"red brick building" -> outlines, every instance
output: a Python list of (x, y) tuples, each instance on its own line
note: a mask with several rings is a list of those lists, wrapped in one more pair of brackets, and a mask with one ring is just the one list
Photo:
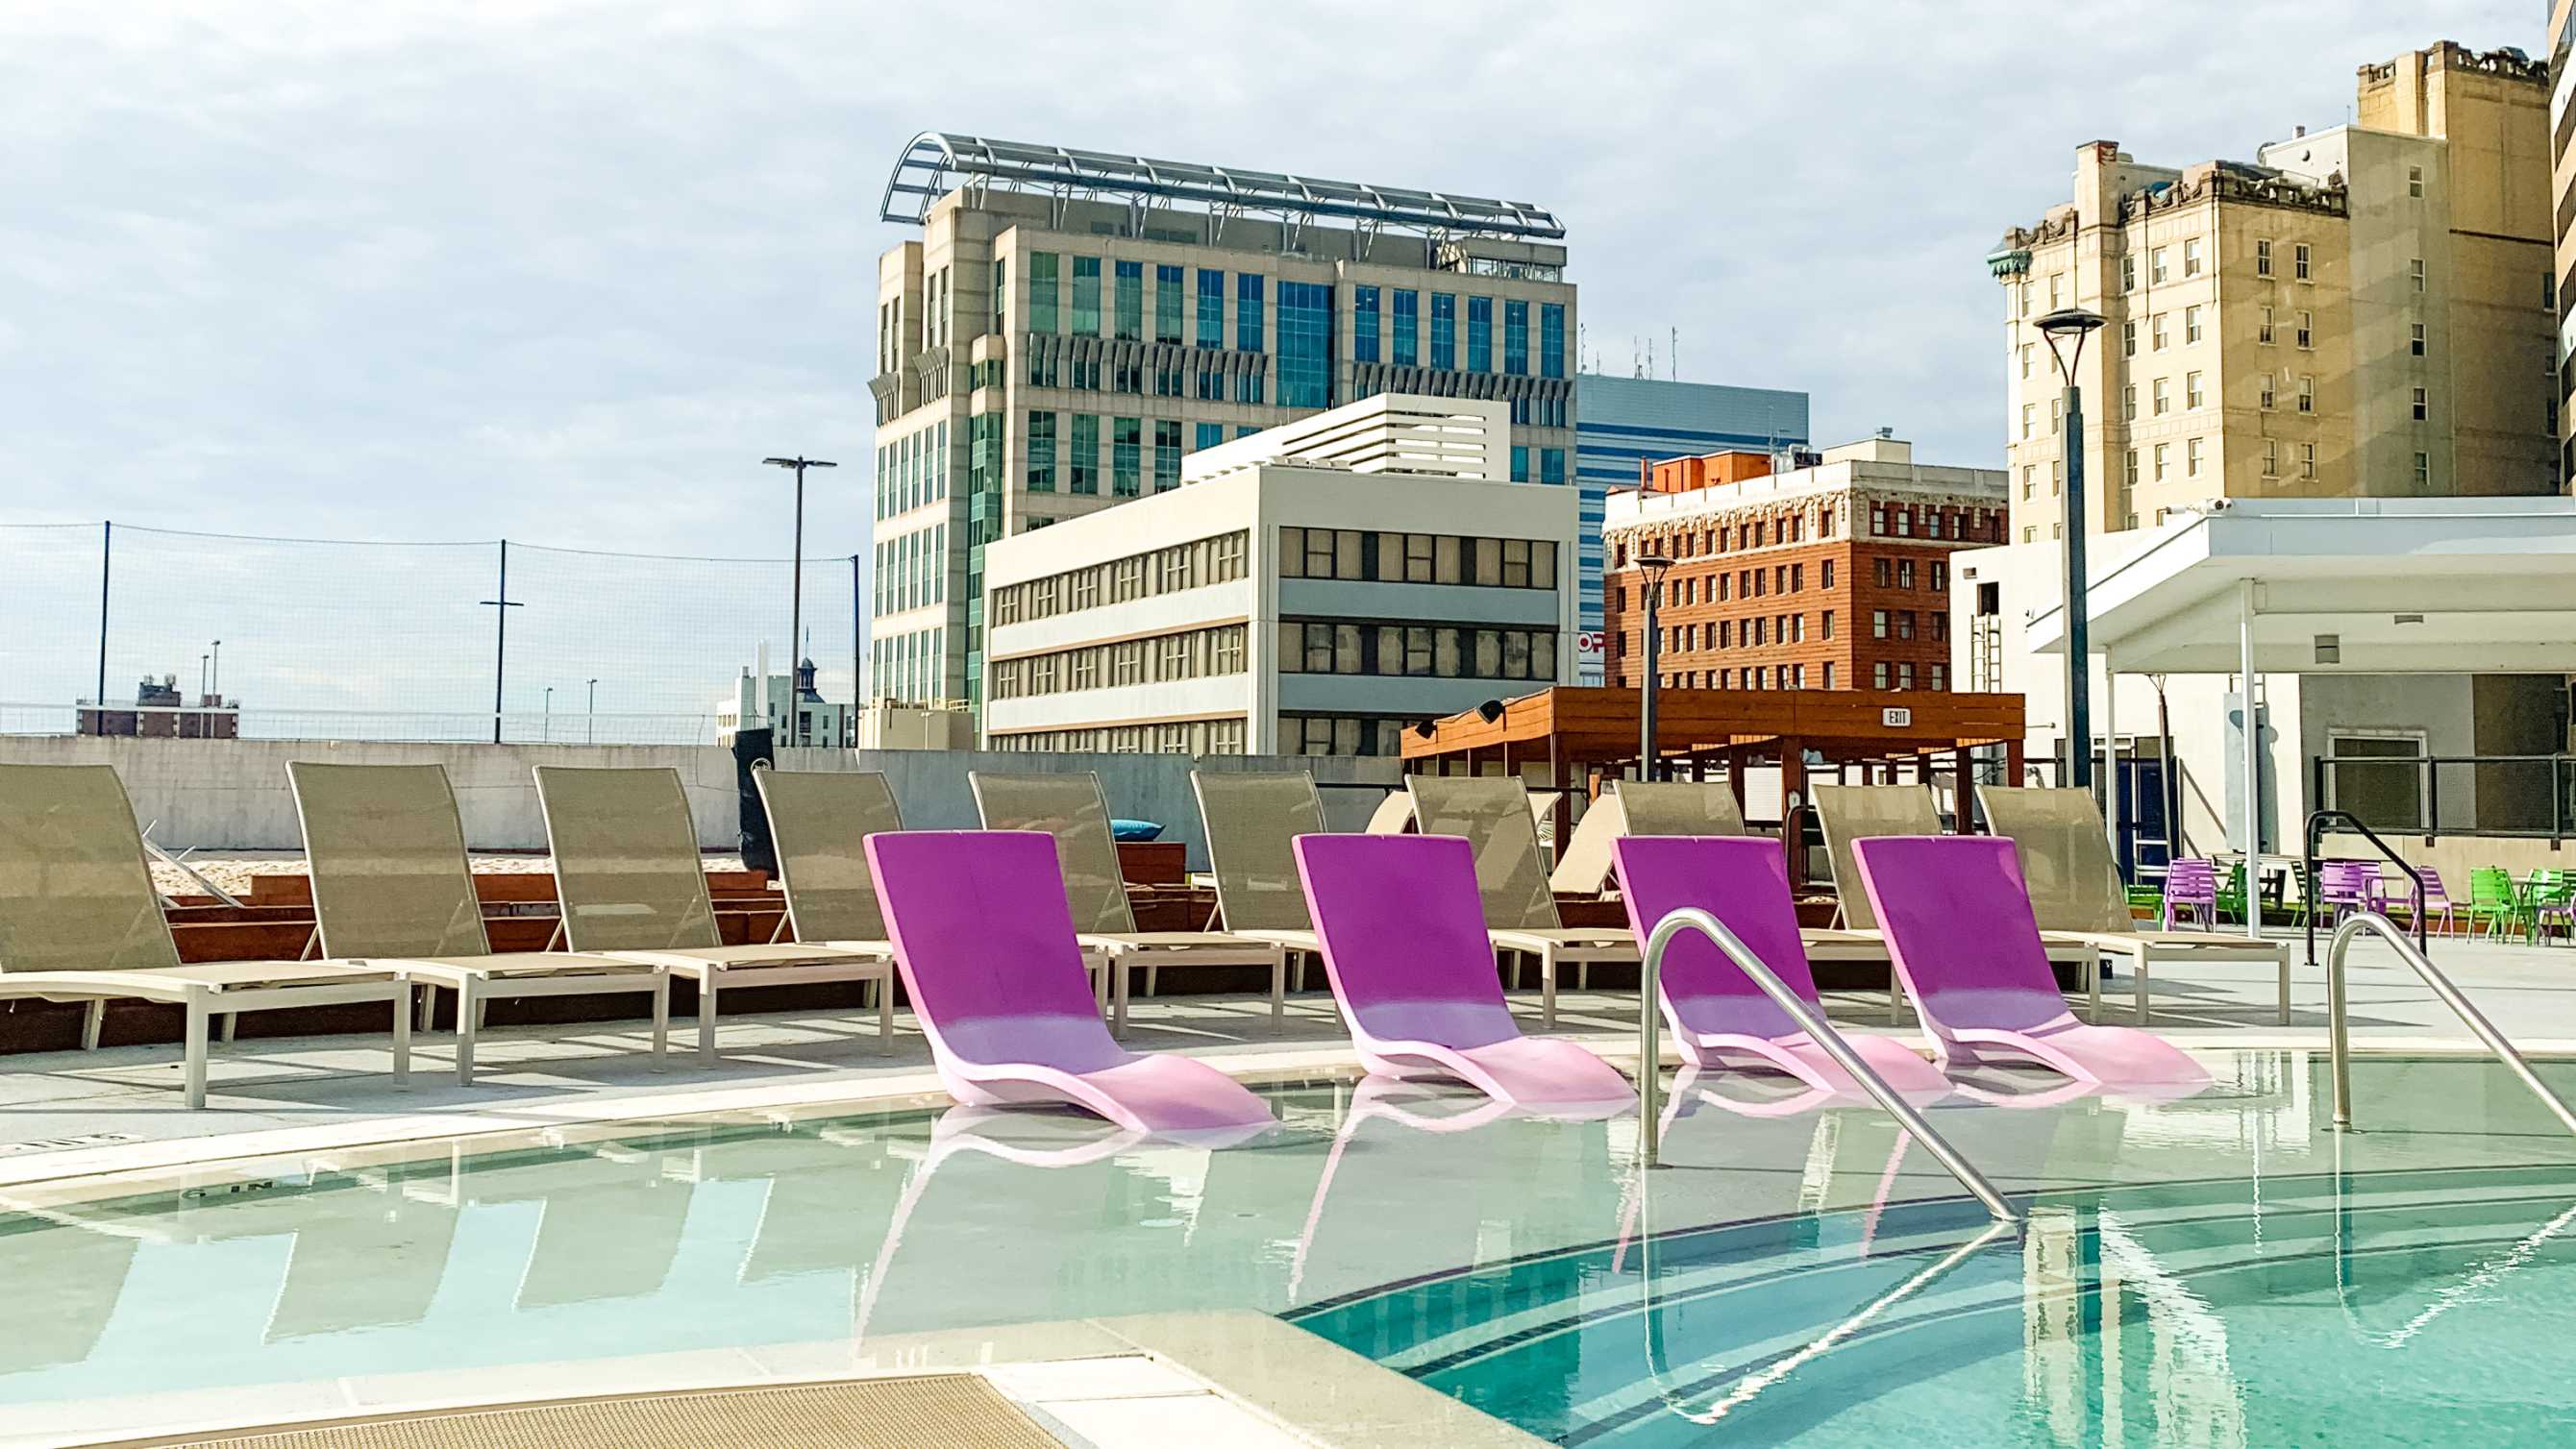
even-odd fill
[(1949, 690), (1949, 554), (1959, 548), (2007, 542), (2008, 487), (2002, 470), (1917, 466), (1908, 443), (1884, 437), (1827, 451), (1818, 465), (1773, 474), (1766, 454), (1728, 453), (1651, 464), (1635, 492), (1612, 495), (1605, 512), (1604, 655), (1607, 682), (1635, 687), (1642, 673), (1643, 576), (1638, 556), (1672, 559), (1657, 620), (1663, 635), (1658, 673), (1667, 687)]

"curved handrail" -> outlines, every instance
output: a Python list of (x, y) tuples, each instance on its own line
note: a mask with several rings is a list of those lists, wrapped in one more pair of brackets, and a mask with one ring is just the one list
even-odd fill
[(2397, 954), (2572, 1133), (2576, 1133), (2576, 1113), (2538, 1078), (2522, 1054), (2396, 926), (2381, 913), (2365, 910), (2354, 914), (2337, 927), (2329, 945), (2328, 966), (2331, 1068), (2334, 1102), (2333, 1122), (2337, 1132), (2352, 1130), (2345, 962), (2352, 942), (2366, 931), (2379, 935), (2393, 947)]
[(1640, 1098), (1640, 1160), (1649, 1168), (1659, 1164), (1661, 1129), (1660, 969), (1663, 957), (1673, 939), (1686, 930), (1696, 931), (1721, 949), (1838, 1064), (1930, 1151), (1984, 1206), (1996, 1223), (2014, 1224), (2022, 1221), (1992, 1184), (1927, 1123), (1917, 1109), (1868, 1066), (1823, 1016), (1789, 988), (1725, 925), (1704, 909), (1685, 907), (1667, 914), (1652, 929), (1644, 951), (1641, 986), (1639, 1086)]

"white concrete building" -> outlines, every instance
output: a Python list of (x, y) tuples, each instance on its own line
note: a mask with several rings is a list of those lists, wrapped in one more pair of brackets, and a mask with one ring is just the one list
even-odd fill
[(780, 748), (799, 746), (854, 748), (861, 746), (852, 706), (824, 700), (815, 687), (815, 664), (809, 659), (797, 666), (794, 677), (768, 672), (765, 654), (758, 670), (745, 666), (730, 693), (714, 702), (718, 745), (730, 746), (740, 730), (770, 728), (779, 735), (774, 742)]
[(1578, 501), (1573, 489), (1509, 483), (1510, 409), (1508, 403), (1384, 394), (1192, 455), (1179, 489), (993, 542), (986, 551), (986, 745), (995, 750), (1393, 755), (1400, 730), (1420, 721), (1573, 680)]

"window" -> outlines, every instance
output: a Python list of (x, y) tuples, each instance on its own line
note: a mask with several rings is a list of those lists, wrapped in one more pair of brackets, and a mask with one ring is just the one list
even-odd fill
[(1567, 376), (1565, 356), (1565, 307), (1561, 304), (1542, 304), (1540, 308), (1541, 330), (1541, 376), (1560, 379)]
[(2133, 383), (2124, 385), (2122, 395), (2122, 415), (2124, 421), (2134, 421), (2138, 415), (2138, 402), (2136, 385)]
[(2426, 291), (2427, 278), (2425, 261), (2421, 258), (2410, 259), (2409, 274), (2412, 290), (2419, 294)]
[(2150, 250), (2150, 281), (2155, 284), (2163, 284), (2167, 279), (2167, 258), (2168, 248), (2157, 247)]
[(1439, 370), (1454, 370), (1456, 366), (1456, 299), (1454, 294), (1431, 293), (1431, 334), (1429, 367)]
[(1353, 290), (1353, 361), (1372, 363), (1380, 360), (1380, 288), (1373, 286), (1355, 286)]
[(2124, 293), (2136, 291), (2138, 274), (2136, 256), (2132, 253), (2123, 256), (2121, 260), (2121, 288)]
[(1821, 562), (1821, 587), (1825, 589), (1831, 589), (1835, 586), (1836, 574), (1836, 560), (1827, 559)]
[(2134, 490), (2140, 479), (2140, 461), (2138, 451), (2134, 448), (2126, 450), (2124, 457), (2124, 483), (2127, 488)]
[(2157, 416), (2166, 415), (2170, 410), (2169, 379), (2160, 377), (2154, 380), (2152, 386), (2152, 413)]
[(1197, 271), (1195, 321), (1195, 345), (1204, 349), (1222, 349), (1224, 336), (1224, 271), (1204, 268)]
[(2313, 443), (2302, 443), (2301, 448), (2301, 477), (2305, 479), (2314, 479), (2317, 475), (2317, 446)]
[(1563, 485), (1567, 480), (1566, 463), (1566, 449), (1554, 447), (1546, 447), (1539, 450), (1540, 461), (1539, 482), (1543, 484)]
[(1915, 581), (1915, 560), (1907, 559), (1898, 562), (1897, 566), (1896, 587), (1905, 590), (1913, 590)]
[(2026, 402), (2021, 405), (2020, 424), (2020, 437), (2026, 441), (2033, 436), (2034, 426), (2035, 404)]
[(2258, 400), (2260, 409), (2271, 410), (2276, 406), (2275, 379), (2268, 371), (2260, 375)]
[(1028, 429), (1026, 488), (1032, 492), (1054, 492), (1056, 476), (1057, 416), (1053, 411), (1032, 411), (1027, 414)]
[(2313, 280), (2311, 260), (2311, 249), (2309, 244), (2299, 243), (2293, 247), (2293, 272), (2295, 281), (2308, 282)]
[(2138, 351), (2138, 333), (2137, 324), (2133, 321), (2123, 321), (2122, 326), (2122, 338), (2123, 356), (2134, 357)]
[(2203, 439), (2195, 437), (2186, 441), (2186, 455), (2185, 468), (2186, 476), (2197, 477), (2201, 474)]
[(2063, 273), (2052, 273), (2048, 279), (2048, 305), (2051, 311), (2059, 309), (2062, 304), (2062, 293)]
[(2255, 240), (2255, 274), (2259, 277), (2269, 277), (2274, 275), (2273, 258), (2273, 242), (2267, 238)]
[(1411, 290), (1397, 290), (1393, 297), (1392, 355), (1390, 359), (1393, 365), (1409, 367), (1418, 365), (1419, 292)]
[(2258, 325), (2258, 343), (2262, 345), (2273, 345), (2276, 340), (2276, 320), (2274, 307), (2268, 305), (2261, 307)]
[(1890, 665), (1885, 661), (1878, 661), (1873, 664), (1873, 688), (1883, 691), (1890, 687)]
[(2417, 421), (2427, 421), (2429, 410), (2429, 390), (2424, 387), (2414, 387), (2412, 391), (2412, 418)]
[(1333, 405), (1334, 354), (1333, 341), (1333, 287), (1329, 284), (1282, 281), (1278, 289), (1278, 402), (1287, 407), (1319, 410)]
[(2160, 351), (2164, 350), (2168, 344), (2167, 313), (2155, 313), (2150, 319), (2153, 350)]
[(2411, 324), (2410, 347), (2411, 354), (2418, 357), (2427, 356), (2427, 339), (2425, 323)]
[(1195, 425), (1194, 442), (1194, 451), (1219, 446), (1223, 441), (1224, 424), (1203, 422)]
[(2202, 341), (2201, 307), (2196, 304), (2185, 309), (2185, 341), (2188, 344)]
[(1915, 665), (1910, 662), (1900, 662), (1896, 667), (1896, 688), (1900, 690), (1912, 690), (1915, 685)]
[(1829, 640), (1835, 637), (1835, 611), (1831, 610), (1821, 611), (1820, 620), (1820, 637)]
[(1114, 418), (1112, 422), (1112, 492), (1115, 497), (1137, 497), (1141, 491), (1142, 423), (1137, 418)]
[(2025, 281), (2018, 285), (2016, 291), (2018, 316), (2027, 317), (2031, 314), (2031, 284)]
[(2297, 379), (2296, 402), (2296, 411), (2302, 414), (2312, 414), (2315, 410), (2314, 383), (2313, 377), (2309, 375), (2302, 375)]
[(1873, 561), (1873, 582), (1876, 587), (1883, 589), (1891, 587), (1893, 572), (1891, 560), (1881, 557)]
[(2301, 310), (2296, 313), (2295, 342), (2297, 347), (2304, 350), (2312, 350), (2314, 342), (2313, 315), (2311, 311)]
[(1030, 332), (1038, 334), (1054, 334), (1058, 331), (1059, 255), (1034, 251), (1028, 258), (1028, 274), (1030, 297), (1028, 316)]
[(2187, 238), (2183, 243), (2183, 276), (2188, 277), (2199, 275), (2202, 269), (2201, 241), (2197, 238)]
[(2170, 444), (2160, 442), (2153, 445), (2153, 480), (2160, 482), (2167, 478)]
[(1114, 263), (1113, 314), (1113, 336), (1120, 340), (1142, 340), (1142, 262), (1119, 260)]
[(2415, 487), (2420, 491), (2428, 489), (2430, 484), (2430, 456), (2427, 452), (2418, 451), (2413, 454), (2413, 473)]
[(1530, 469), (1529, 448), (1524, 445), (1513, 445), (1510, 450), (1510, 482), (1530, 482)]
[(2278, 477), (2280, 472), (2280, 441), (2267, 439), (2264, 444), (2262, 467), (2262, 476), (2269, 478)]
[(2053, 437), (2062, 431), (2063, 407), (2064, 401), (2062, 397), (2050, 399), (2050, 432)]
[(2423, 167), (2411, 165), (2408, 169), (2408, 195), (2412, 198), (2422, 198), (2425, 194), (2425, 185)]
[(1504, 304), (1504, 329), (1503, 372), (1508, 375), (1525, 376), (1529, 371), (1529, 303), (1521, 300), (1506, 300)]
[(1493, 370), (1493, 300), (1486, 297), (1469, 297), (1468, 304), (1467, 371), (1490, 374)]
[(2427, 770), (2419, 763), (2426, 755), (2426, 737), (2422, 732), (2390, 730), (2350, 733), (2329, 731), (2327, 768), (2322, 772), (2327, 791), (2326, 806), (2353, 814), (2375, 830), (2422, 830), (2426, 822)]
[(2025, 343), (2020, 345), (2018, 352), (2019, 376), (2027, 380), (2032, 374), (2033, 344)]
[(1877, 639), (1889, 638), (1890, 615), (1888, 610), (1873, 610), (1871, 621), (1872, 638)]
[(1077, 336), (1098, 336), (1101, 330), (1100, 299), (1101, 270), (1099, 257), (1077, 257), (1073, 259), (1071, 330)]
[(1261, 274), (1241, 273), (1236, 277), (1236, 348), (1242, 351), (1259, 353), (1265, 350), (1265, 279)]
[(2185, 406), (2189, 409), (2199, 409), (2205, 405), (2204, 391), (2202, 383), (2203, 373), (2197, 370), (2186, 373)]
[(1073, 414), (1071, 420), (1067, 475), (1069, 492), (1076, 494), (1098, 494), (1098, 476), (1099, 416), (1091, 414)]
[(1155, 313), (1155, 341), (1178, 345), (1183, 339), (1183, 267), (1158, 264), (1156, 268)]
[(1178, 487), (1181, 467), (1181, 425), (1179, 421), (1158, 419), (1153, 424), (1154, 436), (1153, 486), (1156, 493)]

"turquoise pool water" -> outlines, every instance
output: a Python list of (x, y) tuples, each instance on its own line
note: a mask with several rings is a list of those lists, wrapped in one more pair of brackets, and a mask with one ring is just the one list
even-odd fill
[[(1945, 1174), (1871, 1108), (1812, 1108), (1757, 1087), (1689, 1085), (1667, 1134), (1667, 1168), (1637, 1171), (1634, 1119), (1572, 1124), (1493, 1115), (1456, 1091), (1319, 1084), (1272, 1091), (1286, 1129), (1260, 1146), (1216, 1152), (1141, 1141), (1074, 1116), (961, 1110), (752, 1125), (668, 1124), (601, 1140), (365, 1167), (282, 1161), (234, 1187), (0, 1215), (0, 1444), (16, 1421), (119, 1430), (219, 1396), (230, 1411), (318, 1383), (361, 1386), (460, 1371), (563, 1386), (598, 1364), (657, 1354), (829, 1345), (849, 1368), (908, 1366), (929, 1343), (1013, 1353), (1009, 1326), (1125, 1313), (1247, 1308), (1281, 1316), (1556, 1442), (1629, 1446), (1792, 1442), (1944, 1444), (2570, 1442), (2576, 1149), (2502, 1071), (2474, 1061), (2362, 1060), (2355, 1084), (2368, 1132), (2328, 1132), (2322, 1058), (2251, 1051), (2210, 1058), (2219, 1082), (2187, 1102), (2040, 1098), (2009, 1077), (1932, 1110), (1935, 1123), (2009, 1192), (2036, 1196), (2027, 1230), (1993, 1238)], [(2576, 1091), (2576, 1066), (2543, 1071)]]

